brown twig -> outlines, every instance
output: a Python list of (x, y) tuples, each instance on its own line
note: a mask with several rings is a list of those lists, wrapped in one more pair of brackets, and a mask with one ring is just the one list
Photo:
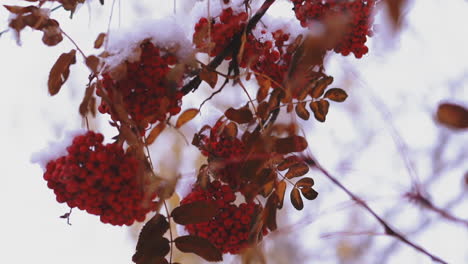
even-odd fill
[(363, 208), (375, 218), (384, 229), (385, 234), (386, 234), (397, 239), (432, 259), (434, 261), (441, 263), (448, 264), (447, 262), (429, 252), (425, 249), (411, 241), (402, 234), (393, 228), (381, 217), (364, 201), (359, 197), (352, 192), (346, 187), (337, 179), (332, 175), (324, 168), (320, 164), (310, 153), (309, 156), (304, 158), (304, 161), (312, 167), (318, 168), (317, 169), (343, 191), (353, 200), (360, 206)]
[[(241, 40), (242, 34), (246, 33), (250, 33), (252, 29), (253, 29), (269, 8), (276, 0), (265, 0), (265, 1), (256, 13), (249, 21), (244, 32), (244, 29), (237, 33), (230, 42), (225, 49), (222, 50), (221, 53), (216, 56), (208, 65), (208, 68), (215, 69), (222, 63), (225, 58), (233, 52), (233, 50), (238, 50), (241, 44)], [(185, 94), (194, 91), (198, 88), (201, 83), (201, 79), (198, 75), (188, 83), (182, 87), (181, 92)]]

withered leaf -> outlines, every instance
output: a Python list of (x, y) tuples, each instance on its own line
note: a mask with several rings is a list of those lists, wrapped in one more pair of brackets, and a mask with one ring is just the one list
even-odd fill
[(177, 237), (174, 241), (176, 246), (180, 251), (188, 253), (193, 253), (203, 258), (208, 261), (212, 261), (213, 262), (222, 260), (222, 254), (219, 249), (218, 249), (206, 239), (200, 237), (188, 235), (184, 236)]
[(194, 118), (199, 112), (199, 110), (194, 108), (193, 108), (185, 110), (178, 118), (175, 127), (178, 128), (185, 124)]
[(341, 102), (345, 101), (348, 95), (347, 94), (345, 91), (339, 88), (334, 88), (327, 90), (327, 91), (324, 96), (324, 97), (336, 102)]
[(224, 128), (223, 133), (225, 135), (228, 137), (233, 138), (237, 137), (238, 129), (237, 124), (233, 122), (229, 122)]
[(101, 60), (97, 57), (93, 55), (91, 55), (87, 57), (85, 62), (88, 67), (93, 73), (97, 73), (98, 72), (98, 68), (100, 61)]
[(278, 202), (277, 206), (280, 210), (283, 206), (283, 204), (286, 188), (286, 182), (283, 180), (278, 183), (276, 187), (275, 192), (278, 198)]
[(295, 109), (296, 113), (300, 118), (304, 120), (308, 120), (310, 116), (310, 114), (306, 108), (306, 102), (299, 102), (298, 104), (297, 102)]
[(309, 167), (306, 164), (302, 163), (298, 163), (290, 167), (288, 171), (285, 176), (289, 179), (296, 177), (299, 177), (305, 175), (309, 171)]
[(313, 200), (317, 198), (318, 194), (314, 189), (310, 188), (301, 188), (300, 190), (302, 194), (305, 198), (309, 200)]
[(86, 88), (85, 93), (85, 94), (81, 103), (80, 104), (79, 108), (79, 112), (83, 117), (86, 116), (86, 115), (90, 109), (89, 105), (90, 105), (91, 100), (96, 84), (97, 83), (93, 83)]
[(273, 231), (277, 229), (276, 217), (278, 201), (278, 197), (277, 197), (276, 193), (272, 193), (267, 200), (264, 211), (264, 222), (269, 230)]
[(136, 248), (136, 252), (131, 259), (137, 264), (156, 263), (164, 263), (162, 259), (169, 251), (169, 241), (165, 238), (163, 238), (164, 233), (166, 233), (169, 228), (169, 224), (164, 216), (160, 214), (156, 214), (145, 224), (140, 233)]
[(208, 188), (208, 184), (210, 183), (209, 171), (208, 166), (209, 165), (205, 164), (200, 167), (199, 172), (197, 176), (197, 184), (204, 190), (206, 190)]
[(436, 117), (439, 123), (448, 127), (455, 129), (464, 129), (468, 128), (468, 109), (467, 109), (460, 105), (449, 103), (443, 103), (438, 106)]
[(253, 119), (253, 115), (249, 108), (247, 107), (243, 107), (239, 109), (235, 109), (231, 107), (225, 111), (225, 116), (230, 120), (235, 122), (239, 124), (250, 123)]
[(68, 78), (70, 72), (69, 67), (76, 62), (76, 50), (72, 49), (69, 53), (65, 53), (61, 54), (53, 66), (49, 74), (48, 83), (48, 90), (51, 96), (57, 94), (62, 86)]
[(285, 138), (280, 138), (275, 141), (275, 152), (279, 153), (284, 154), (295, 152), (300, 152), (306, 149), (308, 145), (306, 140), (305, 138), (300, 136), (295, 135)]
[(297, 188), (293, 188), (290, 194), (291, 203), (292, 203), (294, 207), (298, 210), (302, 210), (304, 206), (303, 203), (302, 198), (301, 198), (299, 190)]
[(157, 138), (160, 134), (165, 128), (166, 127), (166, 123), (165, 122), (161, 122), (151, 130), (147, 138), (146, 139), (146, 145), (151, 145)]
[(256, 79), (259, 85), (259, 89), (258, 89), (256, 98), (258, 102), (261, 102), (267, 97), (269, 89), (270, 89), (271, 85), (271, 81), (269, 78), (265, 78), (259, 75), (256, 75)]
[(31, 6), (23, 7), (25, 6), (19, 6), (3, 5), (8, 11), (14, 14), (22, 14), (31, 12), (36, 9), (37, 9), (37, 7)]
[(307, 178), (303, 178), (296, 182), (295, 186), (299, 188), (309, 188), (313, 186), (314, 184), (314, 180), (312, 178), (306, 177)]
[(311, 90), (310, 93), (311, 97), (316, 99), (320, 97), (324, 92), (327, 87), (333, 82), (333, 77), (329, 76), (328, 76), (317, 81), (315, 85)]
[(312, 101), (309, 105), (314, 114), (315, 119), (321, 122), (325, 122), (329, 107), (329, 102), (325, 100), (321, 100), (317, 101)]
[(94, 47), (95, 49), (99, 49), (103, 44), (106, 37), (106, 33), (100, 33), (96, 39), (94, 43)]
[(263, 120), (264, 120), (268, 117), (268, 113), (269, 107), (268, 103), (264, 101), (259, 104), (257, 108), (257, 113), (258, 117), (259, 117)]
[(297, 156), (293, 155), (285, 158), (277, 167), (277, 169), (281, 171), (285, 170), (298, 163), (301, 161)]
[(274, 180), (273, 180), (271, 181), (270, 181), (264, 185), (261, 193), (263, 197), (268, 197), (273, 190), (274, 188)]
[(218, 212), (218, 208), (216, 204), (212, 202), (204, 201), (196, 201), (191, 203), (181, 205), (172, 211), (171, 215), (175, 222), (182, 225), (193, 224), (197, 223), (206, 222), (212, 219)]
[(165, 217), (158, 213), (156, 215), (152, 217), (149, 221), (146, 222), (141, 231), (139, 235), (139, 237), (136, 248), (137, 250), (141, 250), (145, 245), (147, 243), (153, 239), (160, 237), (161, 237), (166, 233), (169, 228), (169, 224)]
[(199, 75), (200, 79), (206, 82), (210, 85), (211, 88), (215, 88), (218, 78), (218, 74), (214, 71), (206, 67), (203, 67)]

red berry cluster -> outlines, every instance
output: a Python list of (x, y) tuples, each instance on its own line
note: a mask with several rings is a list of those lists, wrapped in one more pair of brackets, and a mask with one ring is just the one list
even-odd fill
[[(247, 12), (242, 12), (235, 14), (231, 7), (223, 10), (219, 17), (218, 17), (212, 21), (210, 30), (211, 34), (209, 36), (207, 31), (209, 24), (208, 19), (203, 17), (195, 24), (194, 42), (197, 48), (205, 49), (208, 48), (208, 52), (210, 56), (215, 56), (224, 50), (235, 34), (241, 31), (246, 24), (248, 17)], [(207, 42), (211, 40), (211, 44)], [(210, 46), (214, 43), (213, 47)]]
[(238, 206), (233, 203), (236, 198), (234, 192), (228, 185), (224, 185), (217, 181), (213, 181), (204, 191), (200, 186), (196, 186), (181, 202), (181, 204), (187, 204), (198, 201), (206, 201), (216, 203), (219, 209), (217, 214), (211, 221), (194, 224), (185, 225), (186, 230), (192, 235), (198, 236), (207, 239), (216, 247), (224, 253), (238, 254), (240, 251), (248, 246), (248, 239), (255, 210), (259, 205), (252, 202), (247, 203), (243, 203)]
[(360, 58), (368, 52), (368, 48), (365, 44), (366, 40), (366, 36), (372, 36), (372, 32), (371, 28), (373, 21), (372, 13), (375, 6), (375, 0), (357, 0), (353, 1), (333, 0), (328, 0), (324, 1), (320, 0), (291, 0), (294, 5), (294, 9), (297, 19), (299, 19), (303, 27), (307, 27), (313, 20), (322, 21), (327, 17), (328, 17), (340, 14), (350, 15), (350, 20), (348, 26), (345, 30), (343, 37), (333, 49), (336, 52), (346, 56), (353, 52), (356, 58)]
[[(261, 46), (262, 48), (261, 52), (257, 52), (256, 54), (260, 54), (252, 64), (251, 63), (251, 68), (254, 72), (263, 74), (267, 76), (273, 80), (272, 85), (275, 88), (282, 84), (286, 74), (289, 68), (292, 56), (292, 53), (288, 51), (285, 44), (290, 38), (290, 34), (286, 33), (285, 34), (282, 30), (278, 30), (270, 34), (274, 40), (274, 44), (272, 41), (266, 41), (256, 40), (255, 46)], [(262, 33), (266, 34), (264, 30)]]
[(44, 176), (49, 188), (54, 190), (58, 203), (66, 202), (71, 208), (77, 207), (91, 214), (100, 215), (101, 222), (115, 225), (131, 225), (135, 220), (143, 221), (146, 215), (151, 209), (151, 200), (155, 198), (147, 199), (139, 188), (135, 175), (138, 169), (138, 161), (124, 152), (121, 146), (114, 144), (103, 145), (103, 134), (91, 132), (75, 137), (71, 146), (67, 147), (68, 155), (59, 158), (48, 162)]
[(240, 139), (227, 136), (219, 132), (223, 123), (219, 121), (211, 130), (209, 136), (202, 135), (203, 146), (201, 149), (203, 155), (207, 156), (209, 162), (215, 160), (217, 165), (218, 166), (213, 166), (213, 171), (218, 179), (229, 184), (230, 187), (236, 190), (239, 188), (242, 182), (241, 176), (239, 172), (246, 153), (244, 144)]
[[(281, 29), (271, 33), (267, 33), (267, 31), (263, 30), (260, 37), (256, 38), (252, 33), (247, 34), (243, 44), (242, 57), (239, 62), (240, 68), (249, 68), (253, 71), (267, 76), (273, 80), (273, 87), (277, 87), (282, 84), (285, 75), (289, 67), (292, 55), (292, 53), (287, 51), (287, 42), (290, 38), (290, 34), (284, 33)], [(212, 20), (210, 39), (207, 34), (208, 18), (201, 18), (195, 27), (194, 40), (199, 39), (201, 35), (203, 41), (194, 41), (197, 47), (207, 52), (211, 56), (216, 56), (225, 48), (232, 39), (235, 34), (242, 31), (246, 25), (247, 15), (244, 11), (235, 15), (230, 7), (223, 10), (219, 17)], [(202, 48), (209, 47), (209, 52)], [(229, 55), (226, 59), (232, 59)], [(212, 44), (208, 43), (211, 39)]]
[[(142, 132), (148, 125), (156, 122), (165, 120), (168, 113), (173, 116), (181, 111), (180, 105), (183, 93), (176, 90), (176, 86), (181, 86), (183, 80), (168, 80), (168, 74), (171, 70), (171, 66), (177, 63), (177, 58), (170, 54), (165, 54), (158, 48), (148, 41), (141, 43), (141, 55), (139, 60), (131, 63), (126, 61), (126, 73), (123, 79), (117, 80), (112, 79), (111, 74), (107, 73), (103, 74), (102, 87), (108, 94), (111, 99), (115, 92), (118, 91), (122, 97), (126, 111), (136, 123)], [(113, 120), (118, 121), (118, 117), (103, 100), (98, 110), (102, 113), (107, 113), (111, 114)], [(98, 88), (97, 95), (102, 95), (102, 92)]]

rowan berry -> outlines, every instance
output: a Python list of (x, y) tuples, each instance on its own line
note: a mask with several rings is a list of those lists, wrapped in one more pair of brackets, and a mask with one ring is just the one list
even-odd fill
[(136, 177), (139, 164), (135, 158), (125, 153), (121, 146), (114, 144), (102, 145), (104, 135), (90, 131), (85, 134), (75, 137), (71, 146), (67, 147), (68, 154), (47, 163), (44, 178), (47, 182), (48, 187), (52, 189), (56, 195), (56, 199), (60, 204), (65, 202), (72, 208), (77, 207), (91, 214), (100, 215), (101, 222), (115, 225), (131, 225), (135, 220), (143, 221), (146, 214), (152, 210), (151, 201), (156, 196), (148, 197), (141, 190)]

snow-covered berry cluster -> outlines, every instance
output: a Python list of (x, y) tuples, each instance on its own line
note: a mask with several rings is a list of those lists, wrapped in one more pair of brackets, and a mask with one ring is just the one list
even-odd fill
[[(134, 62), (126, 62), (126, 73), (117, 80), (112, 78), (111, 73), (103, 73), (102, 88), (108, 95), (111, 100), (118, 100), (113, 96), (121, 96), (125, 109), (129, 115), (142, 131), (150, 124), (165, 120), (168, 115), (177, 115), (181, 110), (180, 106), (183, 95), (178, 89), (182, 84), (182, 80), (171, 80), (169, 74), (173, 65), (177, 63), (177, 58), (169, 53), (163, 51), (159, 48), (149, 41), (145, 41), (140, 45), (141, 53), (139, 60)], [(100, 113), (109, 113), (114, 121), (120, 121), (118, 116), (103, 99), (99, 109)], [(97, 95), (102, 96), (103, 90), (97, 89)]]
[(360, 58), (368, 52), (368, 48), (365, 44), (367, 39), (366, 36), (372, 36), (373, 10), (376, 4), (376, 0), (357, 0), (353, 1), (333, 0), (291, 0), (294, 5), (294, 10), (297, 18), (303, 27), (314, 27), (314, 21), (324, 21), (327, 17), (331, 17), (337, 15), (344, 15), (349, 16), (349, 20), (345, 29), (341, 40), (332, 49), (336, 52), (346, 56), (353, 52), (356, 58)]
[(150, 201), (156, 197), (147, 197), (141, 190), (136, 177), (139, 164), (137, 160), (124, 152), (121, 146), (115, 143), (103, 145), (103, 135), (90, 131), (85, 134), (77, 136), (73, 139), (73, 143), (67, 149), (68, 154), (48, 162), (44, 176), (48, 186), (55, 192), (57, 201), (61, 203), (65, 202), (72, 208), (77, 207), (91, 214), (99, 215), (102, 222), (114, 225), (130, 225), (135, 221), (143, 221), (147, 213), (152, 210)]
[(218, 208), (218, 213), (213, 219), (207, 222), (186, 225), (185, 227), (189, 234), (198, 236), (207, 239), (217, 248), (224, 253), (238, 254), (240, 251), (248, 246), (248, 240), (251, 229), (254, 213), (256, 209), (259, 205), (252, 202), (235, 205), (234, 202), (236, 198), (234, 191), (227, 185), (222, 184), (220, 181), (212, 181), (205, 190), (199, 186), (195, 186), (192, 191), (181, 202), (181, 204), (187, 204), (198, 201), (203, 201), (212, 202), (216, 204)]

